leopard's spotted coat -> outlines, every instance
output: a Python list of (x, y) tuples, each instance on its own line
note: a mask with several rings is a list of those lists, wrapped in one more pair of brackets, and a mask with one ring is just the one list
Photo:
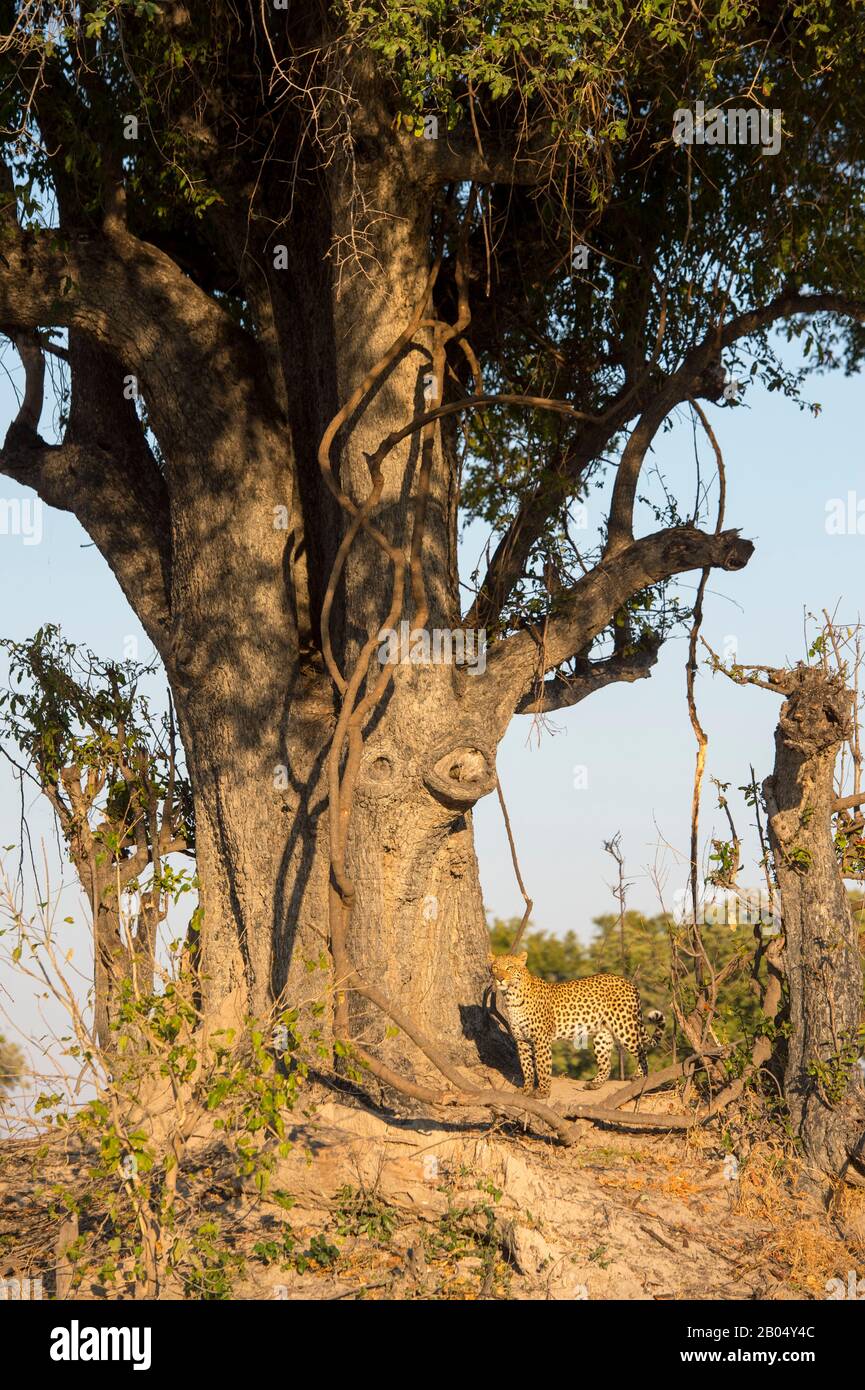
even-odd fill
[(594, 1090), (609, 1079), (614, 1046), (617, 1041), (635, 1057), (642, 1077), (648, 1075), (646, 1048), (656, 1045), (664, 1026), (664, 1014), (651, 1010), (646, 1016), (656, 1027), (651, 1043), (644, 1027), (640, 997), (634, 984), (618, 975), (600, 974), (577, 980), (550, 983), (531, 975), (526, 967), (527, 953), (489, 956), (491, 971), (505, 997), (511, 1029), (517, 1046), (526, 1091), (532, 1091), (536, 1077), (538, 1095), (548, 1097), (551, 1083), (551, 1045), (554, 1039), (568, 1039), (583, 1047), (591, 1036), (598, 1067), (597, 1077), (587, 1085)]

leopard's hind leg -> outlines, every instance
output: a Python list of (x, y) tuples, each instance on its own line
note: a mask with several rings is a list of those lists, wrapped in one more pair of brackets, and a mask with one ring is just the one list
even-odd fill
[(615, 1031), (615, 1038), (619, 1045), (626, 1049), (636, 1061), (640, 1077), (648, 1077), (647, 1049), (648, 1040), (638, 1005), (631, 1017), (630, 1013), (625, 1023), (617, 1027)]
[(593, 1048), (597, 1062), (598, 1070), (595, 1079), (587, 1083), (587, 1089), (596, 1089), (604, 1085), (610, 1078), (612, 1058), (615, 1041), (613, 1034), (605, 1027), (595, 1032), (593, 1039)]

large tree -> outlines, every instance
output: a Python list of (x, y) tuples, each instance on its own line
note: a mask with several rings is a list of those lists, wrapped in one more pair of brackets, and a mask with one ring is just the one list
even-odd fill
[[(747, 371), (796, 398), (802, 383), (772, 349), (777, 327), (804, 337), (813, 365), (858, 364), (863, 344), (863, 95), (859, 79), (862, 6), (825, 0), (796, 4), (536, 0), (403, 2), (33, 0), (6, 4), (1, 120), (7, 132), (0, 254), (0, 323), (22, 358), (27, 387), (0, 457), (0, 470), (79, 517), (165, 661), (194, 790), (207, 1009), (215, 1016), (299, 991), (306, 960), (336, 957), (337, 986), (352, 972), (458, 1051), (476, 1030), (486, 966), (486, 933), (472, 839), (471, 806), (495, 786), (495, 750), (514, 715), (568, 707), (610, 682), (646, 676), (678, 611), (669, 583), (684, 571), (741, 568), (752, 550), (697, 486), (697, 501), (668, 499), (651, 534), (636, 534), (635, 513), (646, 456), (674, 411), (733, 405)], [(415, 628), (487, 630), (486, 671), (442, 662), (380, 665), (377, 632), (406, 618)], [(771, 111), (781, 146), (674, 141), (675, 112), (698, 102)], [(491, 526), (486, 568), (464, 605), (456, 562), (459, 507)], [(598, 545), (580, 546), (572, 511), (607, 470), (616, 473)], [(354, 992), (352, 1029), (378, 1056), (400, 1056), (383, 1015)], [(57, 443), (39, 435), (47, 360), (68, 373)]]

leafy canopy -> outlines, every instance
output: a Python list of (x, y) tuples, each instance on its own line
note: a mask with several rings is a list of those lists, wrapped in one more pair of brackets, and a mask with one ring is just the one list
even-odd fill
[[(59, 221), (68, 233), (99, 226), (107, 187), (122, 174), (130, 229), (166, 250), (254, 336), (271, 330), (251, 296), (243, 255), (254, 235), (265, 258), (280, 239), (305, 232), (298, 222), (334, 160), (352, 160), (358, 182), (405, 139), (423, 146), (426, 117), (440, 122), (436, 151), (453, 155), (440, 182), (454, 184), (459, 206), (473, 177), (485, 185), (469, 240), (473, 341), (488, 390), (558, 397), (613, 423), (595, 431), (566, 416), (505, 408), (468, 420), (462, 500), (466, 517), (482, 519), (499, 541), (513, 525), (527, 494), (534, 500), (531, 524), (519, 519), (526, 552), (501, 599), (503, 627), (545, 605), (544, 564), (551, 558), (562, 584), (572, 583), (597, 556), (603, 535), (578, 536), (573, 508), (602, 482), (628, 420), (680, 365), (693, 344), (743, 310), (798, 292), (863, 297), (865, 91), (859, 78), (865, 30), (863, 0), (760, 4), (755, 0), (592, 0), (583, 7), (570, 0), (353, 0), (284, 9), (231, 3), (6, 1), (1, 113), (25, 221)], [(857, 371), (865, 343), (861, 324), (831, 314), (782, 314), (755, 322), (719, 358), (720, 379), (759, 380), (803, 403), (806, 372), (838, 365)], [(724, 108), (753, 107), (776, 113), (784, 135), (777, 155), (752, 145), (677, 145), (672, 137), (675, 112), (699, 101)], [(666, 525), (689, 519), (693, 508), (655, 488), (648, 499)], [(782, 363), (775, 334), (778, 321), (801, 342), (802, 367)], [(452, 297), (456, 231), (447, 228), (439, 301)], [(648, 604), (648, 622), (661, 630), (669, 618), (664, 597)], [(586, 269), (574, 269), (580, 245), (589, 252)], [(719, 382), (701, 392), (721, 401)], [(705, 489), (694, 520), (706, 519)], [(608, 413), (626, 398), (634, 409)]]

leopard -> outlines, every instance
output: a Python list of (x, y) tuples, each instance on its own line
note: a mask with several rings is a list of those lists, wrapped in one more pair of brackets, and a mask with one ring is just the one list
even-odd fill
[(620, 975), (602, 973), (578, 979), (550, 983), (531, 974), (527, 968), (527, 951), (512, 954), (489, 955), (490, 971), (505, 997), (511, 1031), (516, 1043), (526, 1093), (535, 1091), (541, 1099), (550, 1097), (552, 1060), (551, 1043), (556, 1039), (567, 1039), (582, 1047), (591, 1036), (597, 1065), (597, 1076), (586, 1084), (586, 1089), (594, 1090), (604, 1085), (610, 1077), (614, 1044), (621, 1044), (635, 1059), (642, 1077), (648, 1076), (647, 1050), (659, 1042), (667, 1020), (660, 1010), (649, 1010), (645, 1018), (655, 1027), (650, 1040), (643, 1021), (642, 1004), (636, 985)]

